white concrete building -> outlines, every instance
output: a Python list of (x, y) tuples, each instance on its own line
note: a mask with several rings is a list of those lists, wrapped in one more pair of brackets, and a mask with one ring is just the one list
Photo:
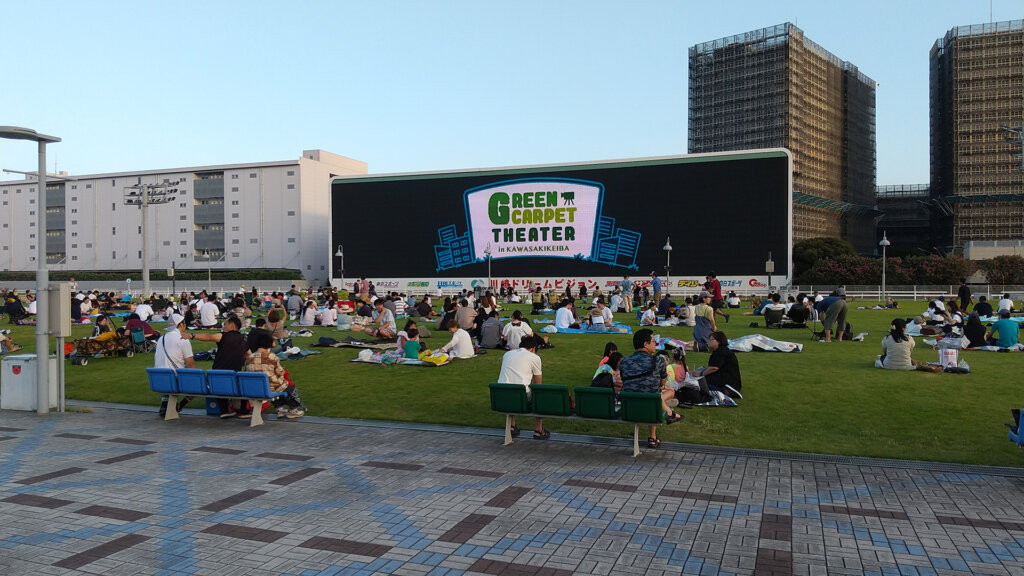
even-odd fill
[[(333, 176), (367, 174), (367, 163), (319, 150), (306, 150), (298, 160), (210, 166), (75, 176), (47, 181), (47, 261), (52, 270), (138, 270), (142, 268), (142, 219), (140, 206), (125, 203), (139, 184), (173, 183), (170, 202), (149, 205), (147, 218), (148, 256), (150, 269), (245, 269), (278, 268), (298, 269), (308, 282), (326, 282), (332, 253), (329, 244), (329, 196)], [(27, 271), (36, 270), (36, 222), (37, 198), (35, 177), (24, 180), (0, 182), (0, 271)]]

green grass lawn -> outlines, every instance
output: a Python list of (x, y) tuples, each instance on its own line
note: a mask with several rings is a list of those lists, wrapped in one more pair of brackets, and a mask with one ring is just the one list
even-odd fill
[[(759, 332), (775, 338), (806, 344), (803, 353), (739, 353), (745, 395), (738, 408), (696, 408), (682, 411), (686, 421), (660, 429), (659, 436), (668, 441), (831, 454), (1012, 466), (1020, 466), (1024, 453), (1008, 441), (1003, 423), (1010, 420), (1009, 408), (1024, 404), (1020, 390), (1024, 353), (961, 352), (972, 368), (969, 375), (892, 372), (872, 367), (893, 312), (852, 309), (872, 302), (852, 302), (849, 319), (857, 332), (870, 332), (865, 341), (824, 344), (813, 340), (808, 330), (769, 330), (747, 326), (761, 317), (742, 316), (746, 310), (733, 310), (732, 322), (719, 324), (730, 337)], [(358, 350), (321, 348), (322, 355), (285, 363), (311, 415), (354, 418), (502, 427), (504, 417), (490, 412), (487, 384), (498, 376), (501, 351), (435, 368), (349, 363)], [(87, 366), (66, 365), (67, 398), (78, 400), (157, 405), (159, 397), (148, 389), (144, 368), (153, 364), (151, 353), (130, 358), (92, 359)], [(554, 335), (550, 336), (555, 348), (541, 351), (545, 383), (587, 386), (607, 340), (616, 341), (621, 351), (631, 351), (631, 335)], [(553, 431), (631, 437), (632, 427), (550, 419), (544, 425)], [(30, 353), (35, 347), (32, 327), (14, 327), (14, 339)], [(937, 361), (937, 353), (918, 339), (914, 357), (920, 361)], [(658, 329), (660, 335), (689, 340), (693, 329), (676, 327)], [(914, 316), (925, 308), (923, 304), (907, 302), (898, 316)], [(436, 332), (426, 342), (432, 349), (448, 342), (447, 333)], [(692, 353), (687, 358), (691, 367), (706, 364), (708, 354)], [(348, 334), (318, 327), (314, 332), (339, 338)], [(309, 349), (317, 337), (295, 339), (296, 344)], [(92, 327), (74, 327), (75, 336), (87, 335)], [(194, 341), (196, 351), (212, 346)]]

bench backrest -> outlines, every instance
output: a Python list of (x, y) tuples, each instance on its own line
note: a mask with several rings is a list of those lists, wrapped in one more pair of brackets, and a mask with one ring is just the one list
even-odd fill
[(665, 422), (665, 414), (662, 408), (662, 399), (660, 394), (656, 393), (628, 392), (622, 391), (619, 396), (622, 408), (622, 420), (631, 422), (656, 424)]
[(263, 372), (240, 372), (236, 374), (241, 396), (249, 398), (268, 398), (281, 395), (273, 392), (270, 388), (268, 375)]
[(146, 368), (147, 375), (149, 380), (150, 388), (153, 392), (164, 394), (178, 393), (178, 381), (174, 370), (169, 368)]
[(204, 395), (208, 394), (207, 381), (204, 371), (200, 369), (190, 369), (184, 368), (177, 371), (179, 391), (184, 394)]
[(572, 410), (569, 395), (568, 387), (563, 385), (556, 385), (534, 384), (531, 385), (532, 411), (535, 413), (556, 416), (568, 416), (572, 414)]
[(584, 418), (615, 419), (618, 415), (615, 410), (615, 403), (614, 390), (610, 388), (586, 387), (581, 386), (574, 389), (576, 404), (576, 411), (579, 416)]
[(240, 396), (238, 386), (238, 382), (235, 372), (230, 370), (212, 370), (207, 370), (206, 375), (210, 394), (217, 396)]
[(518, 384), (494, 383), (489, 384), (490, 391), (491, 409), (494, 411), (504, 413), (529, 413), (530, 411), (525, 386)]

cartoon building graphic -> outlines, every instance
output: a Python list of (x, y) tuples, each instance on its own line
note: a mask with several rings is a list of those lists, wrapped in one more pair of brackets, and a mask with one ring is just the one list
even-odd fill
[(602, 216), (599, 220), (596, 233), (596, 250), (591, 260), (593, 261), (631, 269), (638, 269), (635, 261), (638, 252), (641, 234), (637, 232), (625, 229), (616, 229), (614, 218)]
[(437, 267), (437, 271), (445, 270), (462, 266), (473, 262), (470, 246), (470, 239), (468, 231), (459, 236), (454, 225), (449, 225), (438, 230), (440, 244), (434, 246)]

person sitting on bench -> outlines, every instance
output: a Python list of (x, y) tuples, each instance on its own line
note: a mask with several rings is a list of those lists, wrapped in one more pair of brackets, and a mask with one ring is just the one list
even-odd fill
[[(519, 348), (506, 352), (502, 357), (502, 362), (497, 382), (509, 384), (522, 384), (526, 389), (527, 397), (530, 398), (530, 384), (542, 384), (542, 362), (535, 349), (544, 341), (535, 335), (531, 334), (521, 338)], [(550, 432), (543, 428), (543, 419), (538, 417), (535, 421), (534, 439), (543, 440), (550, 438)], [(520, 435), (520, 429), (516, 426), (514, 417), (511, 419), (511, 433), (513, 437)]]

